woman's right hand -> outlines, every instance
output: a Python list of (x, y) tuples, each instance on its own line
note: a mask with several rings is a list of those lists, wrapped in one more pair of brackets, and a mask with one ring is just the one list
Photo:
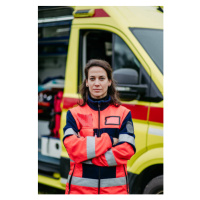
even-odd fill
[(113, 145), (116, 145), (118, 142), (118, 138), (114, 138), (113, 136)]

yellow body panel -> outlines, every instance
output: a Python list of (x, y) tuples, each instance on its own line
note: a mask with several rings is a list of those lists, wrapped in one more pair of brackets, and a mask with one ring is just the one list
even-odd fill
[[(163, 147), (163, 123), (157, 123), (149, 121), (148, 135), (147, 138), (148, 143), (147, 144), (147, 149), (157, 148), (159, 147)], [(163, 108), (163, 101), (162, 101), (158, 103), (151, 103), (150, 106), (154, 107)]]
[(158, 164), (163, 164), (163, 148), (155, 148), (150, 150), (149, 150), (142, 155), (137, 159), (135, 161), (131, 167), (129, 165), (128, 167), (128, 171), (130, 171), (135, 174), (140, 174), (142, 171), (150, 166)]
[(131, 27), (150, 28), (163, 29), (162, 13), (158, 12), (156, 7), (142, 6), (91, 6), (77, 6), (76, 5), (75, 10), (94, 9), (102, 9), (111, 17), (107, 17), (101, 18), (103, 17), (89, 18), (81, 18), (83, 19), (76, 18), (73, 20), (73, 24), (79, 23), (78, 24), (82, 23), (86, 24), (87, 23), (92, 24), (90, 23), (99, 24), (107, 24), (108, 26), (112, 26), (117, 27), (121, 30), (126, 27)]
[(64, 90), (64, 94), (68, 93), (75, 94), (77, 93), (77, 85), (78, 75), (77, 77), (78, 69), (78, 54), (79, 34), (78, 29), (74, 27), (71, 31), (69, 45), (68, 50), (69, 48), (67, 59), (67, 65), (65, 75), (65, 81)]
[(53, 179), (45, 176), (39, 175), (38, 176), (38, 183), (39, 183), (53, 187), (60, 189), (65, 190), (66, 185), (61, 183), (60, 180), (61, 179)]

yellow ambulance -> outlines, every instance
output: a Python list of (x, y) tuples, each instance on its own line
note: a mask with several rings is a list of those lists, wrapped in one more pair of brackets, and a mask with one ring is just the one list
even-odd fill
[[(117, 82), (117, 89), (119, 92), (122, 104), (131, 110), (134, 126), (136, 138), (136, 146), (137, 152), (128, 162), (128, 175), (130, 194), (163, 194), (163, 7), (159, 6), (151, 7), (137, 7), (131, 6), (127, 7), (91, 6), (77, 6), (75, 7), (39, 7), (38, 34), (38, 135), (38, 182), (46, 185), (65, 190), (65, 185), (67, 181), (70, 164), (69, 157), (62, 142), (63, 134), (63, 128), (66, 123), (66, 114), (68, 109), (76, 106), (80, 96), (78, 89), (84, 78), (84, 67), (88, 60), (93, 58), (106, 60), (112, 65), (114, 78)], [(58, 100), (58, 92), (60, 92), (60, 111), (55, 111), (55, 96)], [(57, 125), (57, 133), (55, 130)]]

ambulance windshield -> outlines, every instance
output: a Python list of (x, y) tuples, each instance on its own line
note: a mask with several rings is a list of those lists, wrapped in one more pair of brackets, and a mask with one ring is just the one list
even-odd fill
[(141, 44), (146, 51), (162, 73), (163, 73), (163, 30), (158, 29), (154, 29), (136, 28), (130, 28), (131, 31)]

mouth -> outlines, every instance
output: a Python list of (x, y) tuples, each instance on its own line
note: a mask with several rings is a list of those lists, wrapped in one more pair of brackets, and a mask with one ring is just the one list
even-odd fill
[(100, 91), (102, 89), (92, 89), (95, 91)]

